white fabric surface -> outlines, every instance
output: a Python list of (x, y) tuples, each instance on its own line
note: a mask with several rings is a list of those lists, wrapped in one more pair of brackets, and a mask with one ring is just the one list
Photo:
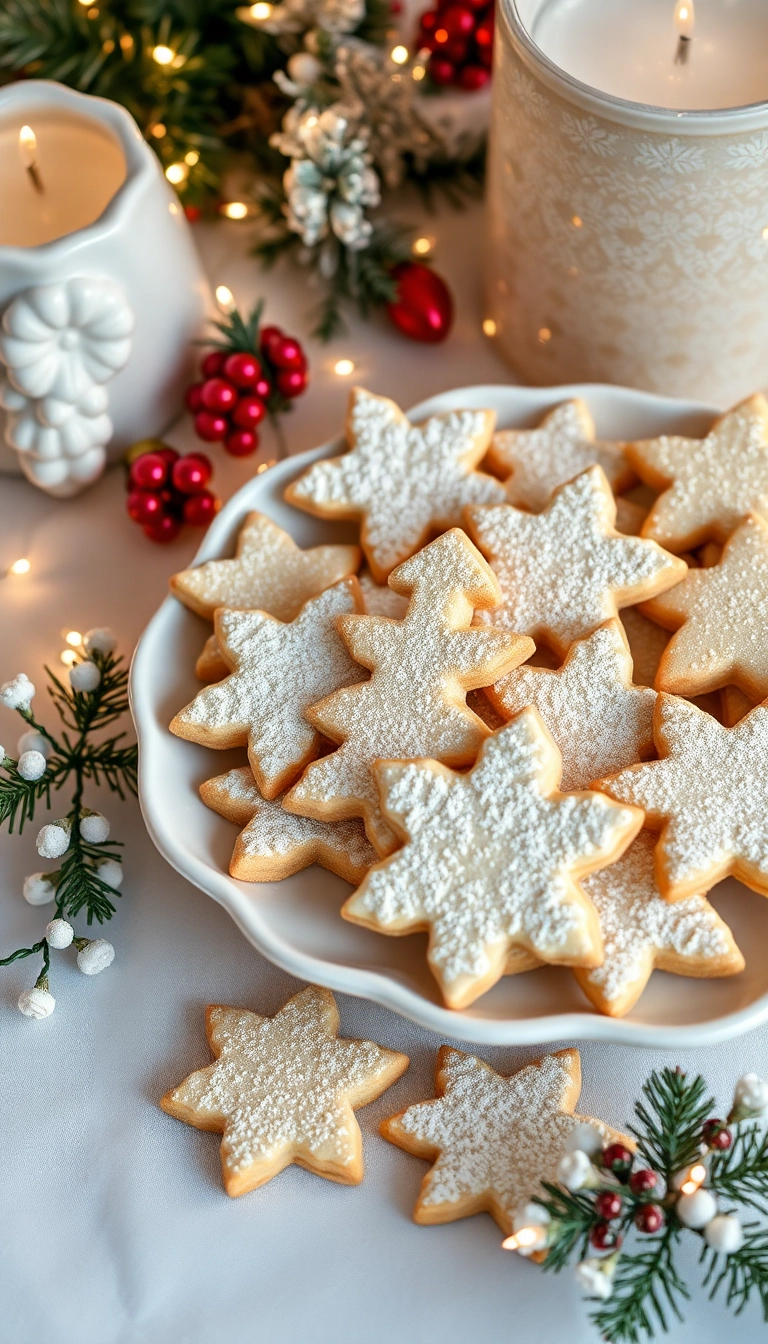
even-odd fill
[[(166, 1089), (209, 1059), (203, 1017), (207, 1002), (239, 1003), (270, 1014), (299, 986), (249, 947), (224, 912), (165, 865), (146, 836), (137, 805), (102, 800), (116, 837), (126, 841), (124, 889), (118, 914), (107, 931), (118, 949), (114, 966), (93, 981), (77, 973), (70, 954), (56, 954), (52, 987), (59, 1003), (52, 1019), (31, 1023), (15, 1010), (17, 995), (35, 976), (30, 962), (0, 972), (0, 1337), (9, 1344), (226, 1344), (243, 1339), (282, 1344), (334, 1344), (340, 1340), (409, 1344), (568, 1338), (573, 1344), (597, 1340), (570, 1273), (554, 1278), (500, 1249), (500, 1231), (487, 1215), (440, 1227), (418, 1228), (409, 1217), (425, 1165), (379, 1138), (378, 1121), (411, 1101), (431, 1096), (437, 1038), (373, 1004), (340, 998), (342, 1029), (409, 1053), (412, 1067), (391, 1091), (359, 1113), (368, 1171), (362, 1187), (347, 1190), (292, 1167), (257, 1193), (230, 1202), (221, 1189), (217, 1140), (163, 1115), (156, 1102)], [(167, 576), (189, 560), (199, 535), (190, 529), (170, 548), (153, 547), (125, 516), (122, 472), (114, 469), (94, 490), (74, 502), (53, 502), (20, 480), (0, 480), (0, 569), (24, 554), (33, 562), (30, 576), (0, 583), (0, 681), (23, 669), (42, 687), (41, 663), (57, 663), (63, 629), (110, 624), (128, 652), (166, 590)], [(438, 238), (437, 265), (449, 278), (458, 303), (457, 329), (444, 347), (413, 347), (379, 318), (324, 349), (310, 343), (314, 387), (285, 424), (292, 450), (301, 451), (340, 431), (348, 384), (330, 372), (334, 360), (350, 354), (358, 366), (352, 379), (408, 405), (453, 385), (510, 378), (480, 331), (479, 268), (481, 217), (473, 210), (424, 223)], [(724, 1112), (736, 1077), (748, 1069), (768, 1073), (768, 1029), (726, 1045), (670, 1055), (587, 1044), (582, 1051), (584, 1081), (581, 1108), (621, 1127), (650, 1068), (670, 1062), (705, 1073)], [(300, 335), (306, 328), (307, 286), (289, 270), (262, 277), (246, 258), (241, 228), (222, 224), (198, 233), (214, 282), (229, 284), (242, 305), (260, 290), (268, 296), (267, 318)], [(3, 951), (40, 937), (47, 912), (27, 906), (20, 897), (23, 875), (38, 868), (33, 826), (22, 838), (1, 836), (0, 901)], [(696, 1295), (673, 1341), (714, 1341), (733, 1328), (745, 1344), (765, 1334), (756, 1306), (733, 1327), (724, 1308)], [(216, 488), (227, 498), (253, 471), (253, 462), (235, 462), (214, 449)], [(531, 1048), (479, 1051), (497, 1068), (508, 1072), (538, 1052)], [(11, 712), (0, 708), (0, 740), (12, 750), (20, 727)], [(191, 449), (194, 438), (182, 427), (172, 440)], [(698, 1282), (695, 1256), (690, 1254), (691, 1284)]]

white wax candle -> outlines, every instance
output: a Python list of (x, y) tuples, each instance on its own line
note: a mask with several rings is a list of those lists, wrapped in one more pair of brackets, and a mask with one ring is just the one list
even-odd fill
[[(122, 148), (114, 135), (97, 121), (70, 114), (55, 114), (43, 109), (38, 113), (26, 112), (23, 121), (6, 113), (0, 122), (0, 246), (35, 247), (79, 230), (96, 221), (125, 180), (126, 164)], [(38, 192), (25, 169), (18, 145), (22, 124), (29, 124), (36, 138), (36, 161), (43, 190)]]
[(674, 22), (675, 0), (542, 0), (520, 0), (520, 14), (534, 41), (556, 65), (591, 87), (627, 100), (674, 109), (699, 110), (742, 106), (768, 100), (768, 3), (764, 0), (695, 0), (695, 26), (686, 64), (674, 64), (678, 33)]

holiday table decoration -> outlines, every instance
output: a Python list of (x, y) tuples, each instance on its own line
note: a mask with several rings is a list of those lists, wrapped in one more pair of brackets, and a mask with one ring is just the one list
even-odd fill
[(436, 5), (422, 13), (419, 23), (418, 45), (430, 53), (427, 63), (427, 75), (437, 87), (452, 85), (469, 92), (476, 92), (490, 83), (493, 47), (494, 19), (494, 0), (474, 0), (468, 4), (456, 3), (456, 0), (439, 0)]
[(152, 541), (164, 543), (174, 540), (184, 524), (200, 527), (208, 527), (222, 503), (207, 487), (212, 477), (212, 466), (206, 454), (195, 452), (182, 455), (158, 439), (148, 439), (133, 445), (126, 455), (127, 511), (130, 517), (142, 527), (146, 536)]
[(71, 921), (83, 912), (89, 926), (111, 920), (122, 879), (120, 842), (109, 839), (111, 825), (105, 816), (85, 806), (86, 785), (103, 785), (121, 798), (137, 791), (137, 745), (125, 745), (125, 732), (103, 737), (103, 731), (117, 722), (128, 710), (128, 672), (121, 657), (115, 657), (116, 637), (109, 628), (92, 629), (68, 652), (68, 685), (46, 668), (49, 692), (63, 728), (56, 735), (38, 720), (31, 706), (37, 689), (23, 672), (0, 686), (0, 703), (19, 714), (27, 726), (19, 740), (15, 757), (3, 749), (0, 767), (0, 822), (21, 833), (41, 803), (51, 808), (51, 790), (58, 791), (68, 784), (73, 788), (70, 806), (64, 815), (42, 825), (35, 844), (41, 858), (62, 861), (54, 870), (33, 873), (24, 880), (23, 895), (32, 906), (54, 904), (54, 913), (41, 939), (0, 959), (0, 967), (41, 954), (43, 966), (33, 986), (21, 993), (17, 1006), (23, 1014), (37, 1019), (49, 1016), (56, 1006), (49, 982), (51, 951), (76, 947), (78, 968), (86, 975), (96, 974), (111, 964), (115, 950), (107, 940), (76, 935)]
[(72, 495), (100, 476), (108, 457), (115, 459), (131, 441), (162, 431), (178, 409), (189, 360), (189, 342), (199, 334), (208, 299), (207, 285), (178, 202), (127, 112), (119, 106), (43, 81), (27, 80), (0, 88), (0, 166), (4, 204), (0, 226), (0, 307), (4, 308), (0, 338), (0, 402), (5, 443), (3, 469), (22, 469), (32, 482), (56, 496)]

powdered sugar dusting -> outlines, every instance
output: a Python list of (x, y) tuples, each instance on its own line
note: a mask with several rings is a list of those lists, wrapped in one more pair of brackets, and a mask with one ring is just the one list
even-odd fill
[(546, 639), (563, 655), (572, 642), (616, 615), (619, 608), (661, 592), (684, 576), (687, 567), (654, 543), (613, 533), (615, 504), (602, 470), (595, 466), (558, 490), (544, 513), (535, 516), (507, 506), (467, 509), (471, 530), (499, 580), (504, 602), (492, 616), (495, 625)]
[(633, 474), (621, 443), (596, 441), (593, 421), (587, 406), (580, 398), (557, 405), (534, 430), (501, 430), (494, 435), (489, 460), (494, 469), (511, 477), (506, 483), (509, 503), (537, 512), (544, 508), (555, 489), (596, 463), (601, 466), (613, 490), (617, 491), (629, 484)]
[(505, 498), (504, 488), (496, 479), (472, 470), (486, 452), (493, 426), (494, 415), (486, 411), (455, 411), (432, 417), (421, 426), (412, 426), (394, 402), (357, 388), (352, 394), (348, 423), (351, 451), (336, 459), (315, 463), (286, 493), (291, 502), (332, 516), (351, 511), (364, 515), (363, 544), (376, 577), (380, 580), (397, 564), (416, 551), (428, 538), (430, 532), (460, 525), (465, 504), (500, 502)]
[(653, 754), (653, 714), (656, 697), (654, 690), (632, 686), (632, 661), (617, 622), (611, 622), (584, 640), (574, 643), (561, 670), (554, 672), (528, 667), (518, 668), (499, 681), (493, 689), (493, 700), (508, 718), (529, 704), (535, 705), (558, 745), (563, 761), (562, 790), (586, 789), (596, 778), (619, 770)]

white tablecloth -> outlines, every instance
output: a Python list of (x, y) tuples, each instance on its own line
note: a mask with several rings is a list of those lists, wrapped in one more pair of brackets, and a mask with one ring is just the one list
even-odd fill
[[(379, 1138), (379, 1119), (416, 1099), (432, 1096), (437, 1038), (373, 1004), (341, 997), (342, 1030), (408, 1052), (412, 1066), (396, 1086), (360, 1113), (367, 1169), (364, 1185), (348, 1190), (292, 1167), (259, 1191), (234, 1202), (223, 1195), (217, 1140), (166, 1117), (156, 1104), (163, 1091), (209, 1059), (202, 1020), (207, 1002), (229, 1002), (271, 1014), (299, 986), (247, 945), (221, 908), (174, 873), (154, 851), (135, 804), (100, 798), (117, 837), (126, 840), (124, 897), (108, 932), (118, 951), (113, 967), (94, 981), (79, 974), (67, 954), (54, 957), (56, 1013), (38, 1024), (16, 1012), (16, 996), (36, 975), (29, 961), (0, 972), (0, 1337), (7, 1344), (231, 1344), (240, 1339), (282, 1344), (504, 1342), (531, 1338), (580, 1344), (597, 1339), (569, 1272), (556, 1279), (500, 1249), (500, 1232), (487, 1215), (436, 1228), (417, 1228), (409, 1218), (425, 1165)], [(190, 529), (170, 548), (153, 547), (125, 516), (122, 472), (113, 470), (94, 490), (72, 503), (55, 503), (19, 480), (0, 480), (0, 569), (22, 554), (33, 561), (30, 576), (0, 583), (0, 681), (23, 669), (42, 686), (41, 663), (58, 660), (62, 629), (110, 624), (128, 653), (166, 590), (167, 576), (187, 562), (198, 540)], [(424, 223), (438, 239), (437, 266), (448, 276), (458, 303), (457, 327), (447, 345), (428, 348), (405, 343), (382, 318), (325, 348), (310, 343), (314, 386), (285, 424), (293, 451), (305, 449), (340, 431), (348, 385), (330, 371), (335, 359), (349, 354), (357, 363), (354, 379), (407, 405), (454, 385), (508, 380), (509, 375), (480, 331), (479, 259), (482, 248), (481, 215), (476, 209)], [(748, 1068), (768, 1073), (768, 1029), (719, 1047), (664, 1054), (595, 1045), (584, 1046), (582, 1109), (621, 1127), (650, 1068), (669, 1062), (707, 1074), (723, 1113), (735, 1078)], [(301, 335), (312, 296), (302, 278), (281, 269), (263, 278), (246, 256), (239, 226), (219, 225), (197, 234), (214, 282), (229, 284), (241, 304), (266, 293), (268, 318)], [(3, 951), (39, 937), (47, 914), (23, 903), (22, 876), (38, 867), (33, 827), (20, 839), (2, 834), (0, 881)], [(674, 1341), (714, 1341), (731, 1327), (725, 1310), (697, 1296)], [(252, 472), (254, 463), (234, 461), (214, 450), (217, 489), (227, 498)], [(507, 1073), (536, 1054), (535, 1049), (479, 1052)], [(764, 1327), (754, 1306), (735, 1327), (743, 1344), (764, 1337)], [(0, 708), (0, 740), (13, 749), (18, 729), (14, 715)], [(193, 436), (183, 427), (171, 439), (191, 449)]]

